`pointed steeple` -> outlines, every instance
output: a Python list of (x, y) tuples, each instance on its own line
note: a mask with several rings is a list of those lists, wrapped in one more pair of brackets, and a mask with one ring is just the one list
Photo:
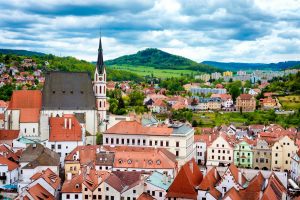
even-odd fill
[(102, 46), (101, 37), (100, 35), (99, 41), (98, 56), (96, 67), (97, 67), (98, 73), (102, 74), (105, 67), (103, 57), (103, 51)]

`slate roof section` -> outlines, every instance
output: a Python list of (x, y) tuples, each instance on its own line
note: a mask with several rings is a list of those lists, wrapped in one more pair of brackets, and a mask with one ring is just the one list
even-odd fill
[(42, 110), (72, 110), (76, 109), (83, 110), (94, 110), (96, 106), (96, 100), (94, 95), (92, 82), (90, 77), (88, 73), (84, 72), (47, 72), (45, 78), (45, 84), (43, 89), (42, 102)]
[(102, 45), (101, 36), (99, 39), (98, 57), (96, 65), (97, 70), (99, 74), (102, 74), (104, 72), (105, 66), (103, 58), (103, 52)]
[(52, 151), (49, 149), (40, 144), (31, 144), (24, 150), (21, 156), (19, 161), (22, 162), (27, 162), (29, 163), (22, 168), (27, 169), (33, 169), (38, 166), (59, 166), (59, 161), (60, 157), (59, 156), (56, 152)]

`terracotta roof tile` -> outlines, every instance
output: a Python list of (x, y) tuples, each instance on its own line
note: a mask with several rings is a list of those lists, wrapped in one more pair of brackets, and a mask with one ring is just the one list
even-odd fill
[(200, 190), (209, 191), (209, 193), (217, 199), (221, 196), (221, 193), (215, 188), (215, 184), (219, 181), (220, 181), (221, 178), (216, 168), (217, 167), (213, 167), (206, 175), (203, 179), (199, 187)]
[(136, 199), (139, 200), (153, 200), (156, 198), (154, 198), (149, 194), (145, 192), (144, 192)]
[(240, 197), (239, 192), (234, 188), (236, 187), (232, 187), (224, 196), (222, 199), (224, 200), (230, 198), (228, 199), (237, 200), (244, 200)]
[(169, 188), (167, 193), (167, 197), (197, 199), (197, 192), (196, 187), (199, 186), (203, 179), (203, 176), (198, 167), (194, 159), (192, 159), (185, 164), (183, 165), (175, 179)]
[(38, 183), (32, 187), (28, 189), (28, 193), (32, 196), (34, 200), (42, 200), (40, 199), (47, 200), (55, 200), (55, 197), (50, 193), (43, 187)]
[(41, 172), (35, 174), (29, 179), (34, 180), (36, 180), (40, 178), (43, 178), (50, 186), (56, 190), (60, 186), (60, 182), (61, 180), (58, 175), (54, 173), (51, 169), (47, 168), (48, 169), (44, 170)]
[(0, 140), (13, 140), (18, 138), (19, 134), (20, 131), (18, 130), (0, 130)]
[(133, 135), (159, 135), (166, 136), (171, 134), (173, 130), (171, 129), (173, 128), (161, 127), (143, 127), (139, 122), (135, 121), (121, 121), (115, 125), (107, 130), (105, 133), (108, 134), (114, 134)]
[(0, 157), (0, 164), (2, 165), (6, 165), (8, 166), (8, 170), (11, 171), (16, 169), (20, 166), (18, 164), (14, 162), (9, 160), (8, 158), (1, 156)]
[(261, 199), (262, 200), (280, 200), (282, 199), (282, 195), (285, 194), (285, 196), (287, 192), (285, 188), (275, 174), (276, 173), (272, 173), (270, 177), (269, 178), (268, 184), (265, 190)]
[(40, 90), (15, 90), (17, 91), (13, 91), (13, 92), (9, 105), (8, 109), (17, 109), (30, 108), (34, 108), (41, 109), (42, 103), (42, 94)]
[(162, 169), (160, 168), (169, 169), (177, 169), (177, 165), (176, 156), (167, 150), (163, 148), (152, 148), (134, 147), (122, 146), (114, 147), (104, 146), (104, 148), (110, 151), (115, 153), (114, 163), (114, 167), (119, 168), (129, 168), (152, 169)]
[[(78, 121), (74, 115), (68, 116), (64, 115), (66, 116), (60, 117), (52, 117), (49, 119), (50, 127), (50, 132), (49, 141), (82, 141), (82, 132), (81, 127)], [(71, 123), (71, 128), (70, 125), (70, 121)]]
[(239, 96), (241, 100), (250, 100), (253, 96), (249, 94), (242, 94)]

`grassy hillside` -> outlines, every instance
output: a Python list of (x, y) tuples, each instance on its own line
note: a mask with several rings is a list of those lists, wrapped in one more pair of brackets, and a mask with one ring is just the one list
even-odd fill
[(274, 63), (268, 63), (270, 64), (262, 63), (248, 63), (228, 62), (222, 62), (208, 61), (204, 61), (201, 63), (205, 64), (219, 68), (225, 70), (235, 71), (242, 70), (250, 70), (248, 71), (257, 70), (279, 70), (283, 70), (291, 67), (296, 65), (300, 65), (300, 61), (289, 61)]
[(142, 51), (140, 51), (135, 54), (122, 56), (113, 60), (106, 61), (106, 65), (110, 66), (114, 65), (115, 66), (119, 65), (120, 66), (133, 66), (137, 67), (141, 66), (150, 67), (157, 69), (161, 69), (182, 70), (190, 70), (196, 72), (206, 72), (208, 73), (218, 71), (222, 71), (214, 67), (207, 65), (198, 63), (189, 59), (183, 57), (170, 54), (161, 50), (152, 48), (149, 48)]

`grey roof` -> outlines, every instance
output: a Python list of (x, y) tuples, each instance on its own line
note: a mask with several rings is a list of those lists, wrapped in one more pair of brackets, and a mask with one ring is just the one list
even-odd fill
[(29, 163), (22, 168), (27, 169), (33, 169), (38, 166), (58, 166), (59, 164), (60, 157), (59, 156), (56, 152), (52, 151), (49, 149), (40, 144), (31, 144), (24, 150), (20, 158), (19, 162), (27, 162)]
[(96, 105), (96, 100), (94, 95), (92, 82), (90, 77), (88, 73), (82, 72), (48, 72), (45, 77), (45, 84), (42, 93), (42, 110), (54, 110), (52, 109), (60, 110), (73, 110), (77, 109), (82, 110), (94, 110)]
[(173, 130), (172, 134), (180, 135), (184, 135), (191, 131), (192, 129), (193, 131), (193, 128), (186, 124), (179, 124), (181, 125), (173, 126), (172, 125)]
[(74, 113), (75, 116), (79, 123), (84, 124), (85, 124), (86, 120), (85, 119), (85, 113)]
[(156, 124), (158, 123), (158, 121), (155, 117), (151, 115), (152, 116), (143, 116), (141, 120), (142, 125), (145, 126)]
[(99, 40), (98, 56), (97, 63), (96, 62), (96, 67), (98, 71), (98, 73), (102, 74), (104, 70), (105, 67), (103, 57), (103, 51), (102, 47), (101, 36)]

